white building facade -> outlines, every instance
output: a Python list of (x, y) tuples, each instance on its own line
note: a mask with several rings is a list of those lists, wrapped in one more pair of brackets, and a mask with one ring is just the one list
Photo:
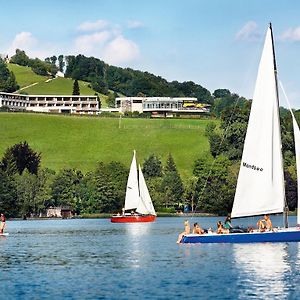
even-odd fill
[(208, 113), (210, 110), (210, 105), (208, 104), (198, 103), (197, 98), (187, 97), (128, 97), (117, 97), (116, 100), (116, 107), (123, 113), (128, 112), (132, 112), (136, 111), (140, 113), (148, 112), (152, 114), (152, 116), (158, 116), (171, 117), (175, 114), (193, 114)]
[(13, 110), (23, 110), (36, 112), (59, 113), (89, 114), (98, 114), (100, 111), (99, 106), (99, 102), (97, 96), (78, 96), (70, 95), (72, 96), (60, 95), (26, 95), (10, 93), (4, 93), (0, 92), (0, 107), (5, 106)]

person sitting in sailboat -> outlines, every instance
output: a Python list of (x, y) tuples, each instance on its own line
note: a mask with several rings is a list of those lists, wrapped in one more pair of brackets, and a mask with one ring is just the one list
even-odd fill
[(272, 222), (269, 215), (264, 215), (264, 218), (258, 221), (257, 224), (258, 229), (260, 232), (271, 231), (273, 230)]
[(231, 223), (231, 216), (232, 215), (228, 214), (225, 220), (224, 224), (224, 228), (229, 229), (229, 230), (233, 228), (233, 227)]
[(198, 223), (194, 223), (193, 234), (204, 234), (205, 232), (199, 225)]
[(217, 226), (217, 234), (227, 234), (229, 233), (229, 229), (225, 228), (224, 227), (221, 221), (218, 221)]
[(184, 225), (184, 231), (178, 235), (178, 238), (177, 243), (180, 243), (182, 239), (185, 235), (190, 234), (190, 225), (188, 220), (185, 220)]

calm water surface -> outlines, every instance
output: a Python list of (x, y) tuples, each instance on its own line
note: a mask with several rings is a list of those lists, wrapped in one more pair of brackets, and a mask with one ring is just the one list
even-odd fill
[[(187, 299), (300, 299), (300, 243), (229, 244), (176, 245), (177, 234), (183, 230), (183, 218), (158, 218), (155, 223), (133, 224), (112, 224), (108, 219), (79, 220), (7, 221), (7, 230), (11, 236), (0, 239), (0, 281), (1, 299), (170, 299), (182, 298)], [(189, 218), (190, 222), (198, 222), (204, 227), (214, 226), (219, 218)], [(243, 219), (243, 225), (255, 224), (257, 219)], [(272, 217), (274, 225), (281, 225), (282, 218)], [(291, 224), (296, 222), (295, 218), (291, 217)]]

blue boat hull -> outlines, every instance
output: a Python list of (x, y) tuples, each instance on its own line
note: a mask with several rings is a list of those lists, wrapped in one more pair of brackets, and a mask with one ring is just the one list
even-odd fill
[(270, 242), (295, 242), (300, 241), (300, 232), (299, 228), (291, 228), (279, 230), (275, 232), (263, 232), (241, 233), (219, 234), (206, 234), (200, 235), (192, 234), (184, 236), (181, 243), (247, 243)]

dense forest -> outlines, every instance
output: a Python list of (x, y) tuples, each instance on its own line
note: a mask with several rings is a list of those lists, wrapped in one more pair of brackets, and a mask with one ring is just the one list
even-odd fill
[(71, 78), (90, 82), (93, 89), (101, 93), (107, 94), (109, 89), (127, 96), (132, 96), (143, 95), (153, 97), (159, 96), (180, 97), (193, 97), (197, 98), (199, 102), (208, 103), (212, 103), (213, 99), (210, 92), (202, 86), (191, 81), (180, 83), (176, 81), (169, 82), (161, 77), (145, 72), (135, 70), (128, 68), (124, 69), (119, 67), (111, 66), (107, 64), (99, 59), (92, 57), (86, 57), (82, 55), (75, 56), (67, 56), (66, 59), (66, 76)]

